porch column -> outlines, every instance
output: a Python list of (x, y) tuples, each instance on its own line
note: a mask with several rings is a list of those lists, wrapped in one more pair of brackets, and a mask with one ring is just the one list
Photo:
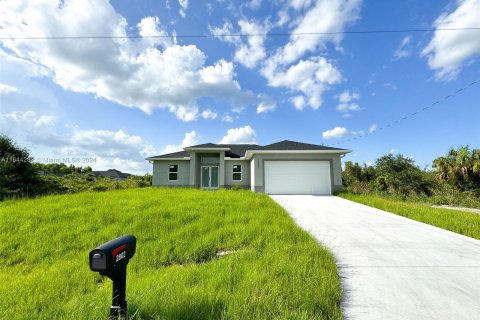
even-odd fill
[(220, 157), (219, 176), (219, 188), (224, 188), (225, 186), (225, 159), (224, 161), (225, 155), (225, 151), (221, 151), (220, 153)]
[(189, 183), (190, 187), (194, 187), (193, 188), (197, 187), (196, 182), (196, 172), (197, 164), (196, 166), (197, 160), (197, 155), (195, 152), (191, 152), (190, 155), (190, 166)]

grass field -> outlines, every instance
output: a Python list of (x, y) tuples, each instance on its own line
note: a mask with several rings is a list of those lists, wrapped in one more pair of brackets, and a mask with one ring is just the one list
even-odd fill
[[(340, 303), (341, 293), (340, 284), (332, 255), (320, 246), (308, 235), (297, 227), (283, 210), (266, 196), (246, 191), (212, 191), (148, 188), (45, 197), (31, 200), (8, 201), (0, 204), (0, 319), (104, 319), (108, 313), (111, 296), (111, 281), (90, 271), (88, 265), (88, 252), (104, 242), (127, 233), (137, 236), (137, 253), (128, 266), (127, 295), (131, 319), (341, 319)], [(236, 251), (232, 255), (216, 256), (220, 251)]]
[(462, 211), (438, 208), (433, 208), (429, 205), (425, 204), (412, 203), (401, 201), (397, 201), (373, 195), (346, 193), (341, 193), (338, 195), (344, 198), (350, 200), (393, 213), (415, 220), (432, 225), (480, 240), (480, 215)]

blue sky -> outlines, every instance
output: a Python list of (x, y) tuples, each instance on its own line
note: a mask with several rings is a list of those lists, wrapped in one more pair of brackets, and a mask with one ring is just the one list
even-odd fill
[[(479, 79), (480, 30), (443, 31), (438, 29), (480, 27), (480, 0), (436, 1), (288, 0), (264, 1), (187, 1), (68, 0), (64, 1), (39, 0), (35, 1), (2, 1), (0, 11), (0, 131), (29, 149), (37, 161), (94, 159), (93, 169), (115, 168), (134, 173), (152, 172), (144, 157), (178, 150), (185, 146), (207, 142), (268, 144), (285, 139), (345, 148), (353, 150), (344, 160), (372, 163), (378, 157), (390, 152), (412, 157), (421, 167), (429, 166), (433, 159), (445, 153), (449, 148), (467, 144), (479, 148), (480, 83), (447, 99), (442, 98)], [(347, 33), (355, 30), (435, 29), (431, 32), (356, 34)], [(442, 101), (427, 110), (387, 128), (379, 129), (438, 100)], [(333, 34), (268, 36), (268, 34), (310, 33), (348, 32)], [(57, 36), (88, 37), (80, 39), (23, 39), (30, 37), (44, 38)], [(226, 34), (255, 34), (250, 37), (221, 37)], [(91, 39), (91, 36), (111, 36), (120, 38)], [(200, 35), (208, 37), (180, 37), (183, 35)]]

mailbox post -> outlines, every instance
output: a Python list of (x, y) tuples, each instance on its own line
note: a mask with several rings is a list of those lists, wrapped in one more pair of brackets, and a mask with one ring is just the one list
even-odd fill
[(90, 269), (110, 278), (113, 282), (112, 303), (110, 311), (109, 319), (118, 319), (118, 317), (126, 320), (127, 314), (126, 287), (126, 275), (127, 265), (130, 259), (134, 256), (136, 248), (136, 238), (132, 235), (125, 235), (103, 244), (90, 252), (89, 255)]

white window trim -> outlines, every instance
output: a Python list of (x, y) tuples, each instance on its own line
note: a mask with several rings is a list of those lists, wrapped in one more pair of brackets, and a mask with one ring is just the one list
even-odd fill
[[(178, 164), (171, 164), (169, 166), (168, 175), (168, 179), (169, 183), (171, 181), (178, 181), (178, 174), (179, 168)], [(173, 166), (171, 165), (176, 165), (177, 167), (177, 171), (175, 172), (171, 172), (170, 170), (170, 166)], [(170, 178), (170, 174), (172, 173), (176, 173), (177, 177), (177, 179), (175, 180), (171, 180)]]
[[(243, 169), (241, 164), (236, 164), (238, 165), (233, 165), (232, 168), (232, 181), (243, 181)], [(233, 169), (234, 171), (234, 166), (240, 166), (240, 172), (234, 172)], [(238, 180), (234, 179), (234, 174), (237, 174), (240, 173), (240, 179)]]

